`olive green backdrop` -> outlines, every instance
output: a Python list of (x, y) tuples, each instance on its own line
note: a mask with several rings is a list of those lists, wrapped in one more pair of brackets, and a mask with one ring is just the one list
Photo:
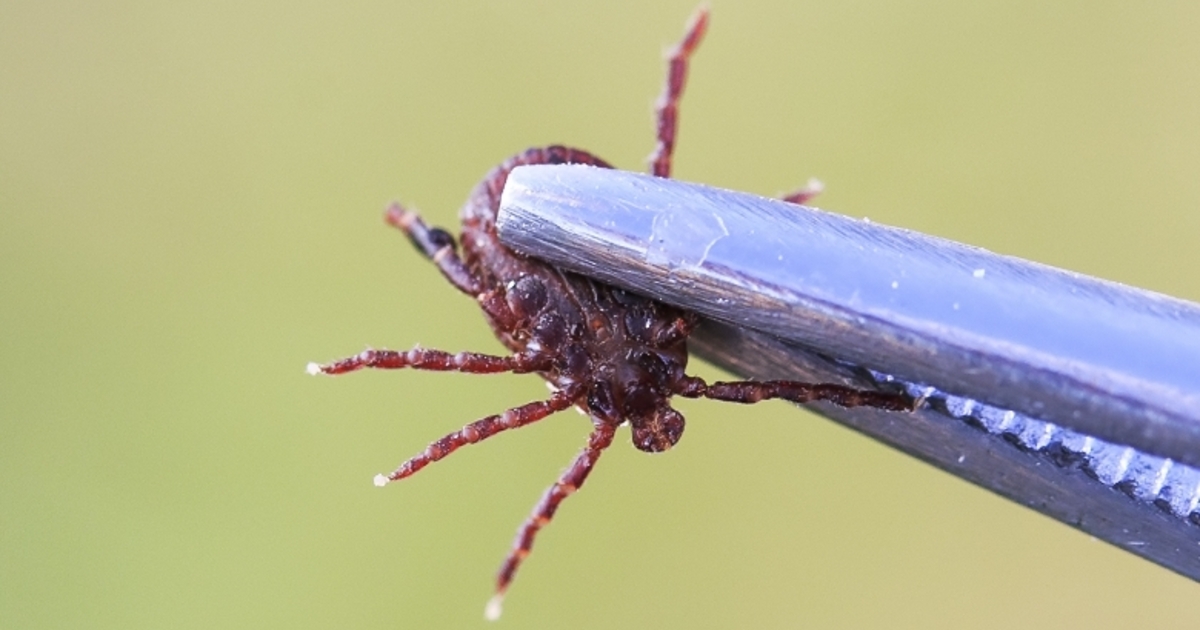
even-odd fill
[[(475, 308), (380, 219), (391, 198), (413, 203), (436, 224), (451, 226), (468, 189), (499, 160), (530, 145), (566, 142), (638, 171), (652, 146), (652, 105), (663, 77), (662, 49), (679, 37), (693, 4), (681, 2), (328, 3), (0, 2), (0, 628), (479, 628), (494, 574), (520, 520), (583, 443), (589, 425), (573, 412), (463, 451), (401, 484), (375, 489), (371, 479), (469, 420), (545, 395), (538, 378), (397, 372), (311, 379), (303, 366), (377, 346), (501, 351)], [(820, 206), (1200, 301), (1200, 4), (1193, 2), (929, 2), (904, 3), (718, 2), (683, 103), (677, 177), (772, 195), (819, 175), (829, 186)], [(1198, 585), (779, 402), (750, 407), (682, 401), (690, 429), (677, 450), (653, 458), (630, 449), (626, 432), (542, 538), (511, 592), (502, 625), (521, 628), (1182, 627), (1196, 623)]]

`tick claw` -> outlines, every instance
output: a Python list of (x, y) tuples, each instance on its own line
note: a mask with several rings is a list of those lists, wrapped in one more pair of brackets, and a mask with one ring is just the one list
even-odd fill
[(498, 593), (491, 597), (485, 607), (485, 619), (489, 621), (496, 621), (500, 618), (502, 611), (503, 595)]
[(323, 369), (321, 365), (314, 362), (309, 362), (306, 367), (306, 373), (310, 375), (317, 375), (322, 373)]
[(390, 479), (386, 475), (382, 474), (377, 474), (374, 478), (373, 482), (375, 486), (380, 487), (384, 487), (389, 483)]
[(920, 396), (914, 399), (910, 411), (914, 412), (922, 408), (934, 392), (933, 388), (931, 387), (923, 390)]

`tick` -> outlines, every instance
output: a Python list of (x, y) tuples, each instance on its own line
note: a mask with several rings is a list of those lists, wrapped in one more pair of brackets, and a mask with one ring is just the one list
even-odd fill
[[(538, 421), (574, 405), (589, 418), (593, 427), (584, 449), (542, 497), (522, 526), (496, 578), (495, 592), (486, 609), (488, 619), (499, 618), (502, 600), (523, 560), (529, 555), (538, 532), (549, 523), (562, 501), (580, 488), (621, 425), (629, 425), (633, 446), (647, 453), (665, 452), (679, 442), (685, 427), (684, 417), (669, 404), (673, 396), (751, 403), (774, 398), (800, 403), (821, 400), (847, 407), (866, 406), (898, 411), (912, 410), (915, 401), (905, 394), (860, 390), (832, 384), (816, 384), (788, 381), (745, 381), (708, 383), (685, 372), (688, 357), (687, 338), (699, 321), (695, 314), (574, 274), (509, 250), (498, 240), (495, 225), (501, 193), (511, 169), (527, 164), (578, 164), (611, 169), (608, 163), (585, 151), (558, 145), (525, 150), (498, 165), (475, 187), (461, 211), (462, 228), (460, 244), (444, 229), (428, 227), (418, 215), (395, 203), (385, 213), (386, 222), (401, 230), (455, 287), (476, 301), (499, 340), (512, 352), (505, 357), (463, 351), (456, 354), (418, 347), (405, 352), (371, 349), (331, 364), (309, 364), (309, 373), (335, 375), (366, 368), (383, 369), (407, 368), (474, 373), (537, 373), (549, 382), (553, 392), (548, 399), (531, 402), (479, 420), (437, 440), (389, 474), (376, 476), (376, 486), (403, 479), (464, 446)], [(665, 88), (656, 106), (657, 144), (649, 159), (652, 175), (669, 178), (677, 128), (678, 110), (690, 59), (706, 30), (709, 12), (703, 7), (692, 16), (682, 40), (669, 53)], [(800, 204), (817, 192), (813, 186), (784, 198)]]

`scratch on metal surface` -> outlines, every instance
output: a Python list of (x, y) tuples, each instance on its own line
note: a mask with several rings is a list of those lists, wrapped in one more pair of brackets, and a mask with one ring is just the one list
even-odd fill
[(727, 237), (730, 233), (722, 217), (714, 213), (697, 214), (695, 208), (672, 205), (654, 215), (649, 243), (646, 249), (645, 259), (648, 264), (665, 266), (669, 271), (680, 268), (691, 269), (700, 267), (707, 258), (712, 247), (721, 239)]

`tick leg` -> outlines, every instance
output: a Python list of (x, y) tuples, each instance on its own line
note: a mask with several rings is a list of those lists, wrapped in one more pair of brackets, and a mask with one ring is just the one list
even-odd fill
[(657, 347), (664, 348), (675, 344), (687, 338), (694, 329), (697, 323), (696, 318), (689, 316), (679, 316), (672, 320), (668, 326), (659, 330), (651, 342)]
[(493, 620), (500, 616), (502, 600), (520, 565), (530, 553), (537, 533), (550, 522), (562, 501), (581, 487), (603, 451), (613, 442), (615, 426), (604, 424), (596, 427), (591, 434), (587, 445), (554, 485), (548, 488), (528, 518), (519, 529), (511, 550), (497, 576), (496, 593), (487, 605), (486, 618)]
[(443, 351), (416, 347), (408, 351), (397, 351), (368, 349), (357, 355), (327, 364), (310, 363), (307, 370), (310, 374), (337, 375), (366, 368), (379, 369), (394, 369), (409, 368), (436, 371), (453, 371), (482, 374), (503, 372), (524, 373), (550, 368), (550, 360), (539, 354), (518, 353), (506, 357), (469, 352), (450, 353)]
[(799, 205), (802, 205), (816, 196), (824, 190), (824, 184), (819, 180), (811, 177), (804, 187), (783, 197), (782, 200)]
[(479, 283), (469, 272), (457, 253), (453, 236), (439, 228), (429, 228), (417, 214), (406, 209), (397, 203), (393, 203), (385, 214), (385, 220), (405, 233), (417, 249), (426, 255), (452, 284), (461, 291), (475, 298), (485, 312), (495, 321), (508, 328), (516, 326), (515, 318), (505, 301), (503, 295), (495, 291), (484, 291)]
[(749, 381), (706, 383), (701, 378), (688, 376), (679, 384), (677, 394), (689, 398), (706, 398), (747, 404), (777, 398), (799, 403), (818, 401), (828, 401), (843, 407), (855, 407), (862, 406), (895, 411), (913, 411), (917, 402), (905, 393), (889, 393), (859, 389), (833, 384), (815, 384), (790, 381)]
[(471, 275), (457, 253), (453, 236), (439, 228), (429, 228), (417, 213), (406, 209), (398, 203), (393, 203), (385, 213), (385, 220), (406, 234), (415, 247), (433, 262), (454, 287), (474, 298), (481, 290), (478, 283)]
[(657, 132), (657, 146), (649, 158), (652, 174), (659, 177), (670, 177), (671, 163), (677, 128), (678, 105), (685, 85), (689, 59), (703, 36), (707, 27), (708, 11), (706, 6), (701, 6), (693, 15), (687, 27), (683, 39), (668, 52), (668, 73), (664, 88), (656, 104)]
[(575, 401), (578, 392), (562, 390), (552, 395), (548, 400), (529, 403), (474, 422), (432, 443), (421, 453), (406, 461), (390, 474), (376, 476), (375, 483), (378, 487), (410, 476), (431, 463), (440, 460), (463, 446), (476, 443), (503, 431), (526, 426), (559, 411), (569, 408)]

